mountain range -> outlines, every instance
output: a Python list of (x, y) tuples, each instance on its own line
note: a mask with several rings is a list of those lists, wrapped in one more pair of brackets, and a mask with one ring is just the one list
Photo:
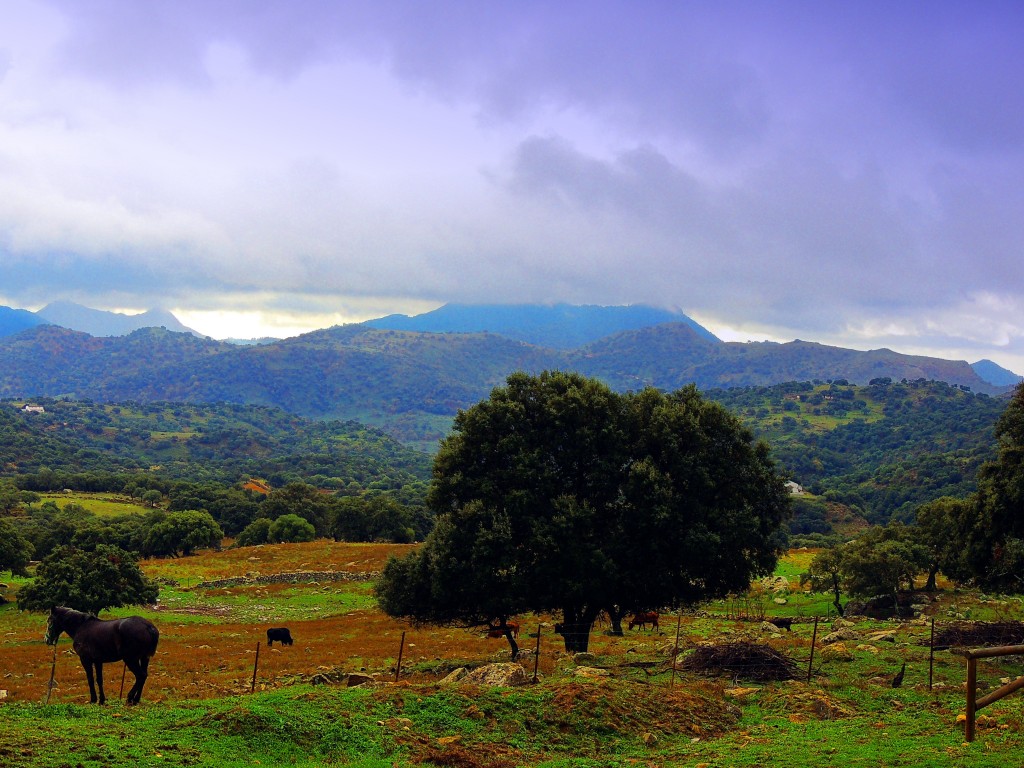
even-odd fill
[[(667, 313), (671, 320), (647, 326), (642, 323), (666, 319), (661, 310), (611, 308), (523, 307), (524, 324), (517, 327), (510, 307), (493, 310), (455, 305), (420, 318), (393, 316), (366, 323), (338, 326), (268, 343), (242, 346), (165, 328), (143, 328), (124, 335), (99, 336), (50, 324), (25, 325), (24, 310), (0, 309), (0, 376), (0, 397), (68, 396), (106, 401), (140, 401), (229, 402), (278, 406), (298, 415), (319, 419), (353, 419), (382, 428), (409, 444), (430, 449), (446, 433), (455, 413), (487, 396), (511, 371), (572, 370), (599, 378), (621, 392), (649, 386), (670, 390), (692, 383), (703, 389), (769, 385), (786, 381), (843, 380), (862, 385), (879, 378), (942, 381), (978, 392), (1000, 395), (1020, 378), (993, 364), (975, 369), (966, 362), (900, 354), (889, 350), (857, 351), (808, 342), (723, 342), (680, 313)], [(395, 328), (416, 323), (431, 330)], [(516, 336), (548, 340), (545, 346)], [(21, 321), (21, 330), (3, 331)], [(1007, 383), (992, 383), (991, 378), (1001, 376)]]
[(0, 337), (42, 324), (51, 324), (101, 337), (122, 336), (142, 328), (161, 327), (174, 331), (198, 334), (181, 323), (169, 310), (155, 309), (134, 315), (92, 309), (73, 302), (59, 301), (48, 304), (37, 312), (0, 306)]

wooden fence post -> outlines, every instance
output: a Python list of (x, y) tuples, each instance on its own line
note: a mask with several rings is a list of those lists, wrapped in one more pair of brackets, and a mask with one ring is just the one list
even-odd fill
[(815, 615), (810, 655), (807, 676), (807, 682), (810, 683), (812, 675), (814, 655), (818, 627), (819, 617)]
[(929, 691), (933, 691), (934, 650), (935, 620), (933, 616), (931, 622), (929, 663)]
[(401, 664), (404, 650), (404, 644), (406, 632), (404, 630), (401, 636), (399, 653), (397, 662), (396, 667), (395, 680), (396, 684), (398, 682), (401, 668)]
[(679, 642), (681, 623), (681, 610), (677, 617), (677, 628), (673, 652), (672, 669), (672, 674), (670, 688), (674, 688), (677, 665), (677, 660), (679, 653)]
[(535, 660), (534, 671), (532, 680), (533, 684), (538, 682), (538, 671), (541, 640), (541, 625), (538, 623), (537, 640), (535, 651)]
[(256, 654), (254, 664), (254, 669), (251, 683), (251, 687), (250, 692), (254, 692), (255, 685), (257, 674), (259, 658), (260, 650), (260, 642), (258, 641), (256, 650)]
[(968, 656), (967, 666), (966, 687), (966, 709), (965, 740), (969, 742), (973, 741), (975, 736), (976, 702), (977, 664), (977, 660), (972, 656)]
[(55, 668), (57, 657), (57, 642), (55, 642), (51, 667), (51, 672), (44, 704), (48, 705), (51, 693), (54, 686)]
[(979, 698), (977, 698), (977, 659), (982, 658), (989, 658), (1014, 655), (1024, 655), (1024, 645), (991, 647), (971, 650), (966, 651), (967, 661), (965, 741), (972, 742), (975, 736), (976, 717), (977, 711), (1019, 690), (1024, 689), (1024, 675)]

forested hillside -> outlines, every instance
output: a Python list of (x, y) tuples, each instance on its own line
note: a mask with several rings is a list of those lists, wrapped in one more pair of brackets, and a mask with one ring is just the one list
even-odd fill
[(844, 378), (861, 385), (876, 377), (939, 380), (993, 394), (1004, 390), (983, 383), (967, 363), (901, 355), (887, 350), (860, 352), (804, 342), (785, 344), (727, 344), (708, 338), (681, 322), (618, 333), (576, 350), (556, 350), (486, 333), (431, 333), (374, 329), (361, 325), (340, 326), (264, 345), (243, 347), (156, 328), (143, 329), (124, 337), (98, 338), (52, 326), (37, 327), (0, 340), (0, 397), (70, 396), (105, 402), (137, 401), (226, 402), (275, 406), (308, 418), (354, 420), (380, 427), (408, 445), (431, 451), (448, 430), (454, 413), (483, 399), (513, 371), (536, 373), (547, 368), (574, 371), (601, 379), (619, 392), (650, 386), (669, 391), (693, 382), (701, 389), (772, 385), (787, 381)]
[[(81, 476), (135, 473), (149, 473), (172, 479), (233, 485), (250, 477), (261, 477), (278, 487), (297, 480), (328, 489), (363, 488), (397, 489), (411, 484), (423, 485), (430, 475), (430, 458), (375, 429), (353, 422), (308, 420), (275, 408), (229, 404), (207, 405), (127, 402), (112, 404), (48, 399), (31, 401), (44, 412), (25, 412), (23, 400), (0, 402), (0, 476), (49, 473), (67, 482), (47, 485), (71, 485), (84, 490)], [(77, 483), (66, 478), (78, 474)]]
[[(884, 523), (892, 519), (911, 520), (917, 504), (946, 495), (963, 497), (974, 491), (977, 471), (983, 462), (995, 458), (994, 424), (1005, 407), (1005, 400), (971, 392), (939, 382), (922, 380), (895, 382), (882, 377), (867, 386), (855, 386), (841, 380), (830, 383), (792, 383), (775, 386), (709, 390), (706, 395), (735, 411), (758, 435), (768, 440), (775, 458), (792, 479), (816, 495), (846, 504), (873, 523)], [(827, 530), (808, 521), (808, 532)], [(813, 505), (804, 514), (814, 515)]]

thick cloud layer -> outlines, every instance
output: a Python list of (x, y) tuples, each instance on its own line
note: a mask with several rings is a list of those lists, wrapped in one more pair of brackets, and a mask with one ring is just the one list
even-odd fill
[(279, 1), (0, 0), (0, 303), (30, 307), (65, 298), (102, 308), (169, 307), (210, 334), (230, 316), (296, 329), (399, 311), (418, 311), (447, 301), (641, 303), (679, 307), (719, 331), (740, 338), (793, 338), (972, 359), (987, 357), (1024, 372), (1024, 186), (1024, 7), (1015, 2), (873, 3), (377, 2)]

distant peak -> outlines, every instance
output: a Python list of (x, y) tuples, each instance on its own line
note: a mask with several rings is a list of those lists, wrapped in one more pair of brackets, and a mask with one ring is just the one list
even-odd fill
[(368, 321), (363, 325), (380, 329), (443, 333), (470, 333), (489, 332), (535, 345), (561, 349), (578, 348), (614, 334), (670, 323), (684, 323), (707, 340), (719, 341), (714, 335), (680, 311), (663, 309), (644, 305), (626, 305), (608, 306), (559, 304), (447, 304), (437, 309), (416, 316), (394, 315)]

